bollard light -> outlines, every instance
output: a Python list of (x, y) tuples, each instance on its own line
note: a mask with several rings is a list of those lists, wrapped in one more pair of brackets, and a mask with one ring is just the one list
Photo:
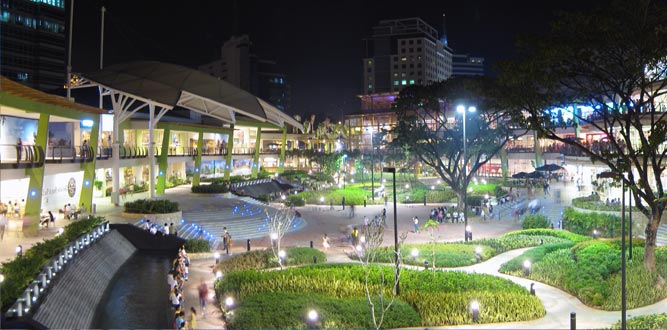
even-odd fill
[(364, 248), (360, 245), (358, 245), (355, 247), (356, 251), (361, 252), (363, 249)]
[(598, 237), (598, 231), (595, 229), (594, 228), (593, 234), (593, 238), (597, 239)]
[(61, 227), (62, 228), (58, 228), (56, 235), (56, 236), (60, 235), (64, 233), (64, 229)]
[(230, 296), (225, 299), (225, 305), (228, 309), (233, 307), (234, 305), (234, 301), (233, 297)]
[(424, 266), (425, 270), (428, 270), (429, 268), (429, 264), (427, 260), (424, 261)]
[(530, 293), (531, 295), (535, 295), (535, 291), (534, 287), (535, 283), (531, 283), (530, 288)]
[(419, 250), (417, 248), (413, 248), (411, 251), (411, 254), (412, 258), (417, 258), (419, 254)]
[(4, 275), (2, 274), (0, 274), (0, 283), (4, 282)]
[(317, 311), (311, 309), (308, 313), (308, 318), (311, 322), (315, 322), (317, 321), (319, 316), (318, 315)]
[(221, 271), (217, 271), (216, 274), (216, 279), (220, 279), (224, 276), (223, 275)]
[(528, 277), (530, 273), (531, 263), (529, 260), (525, 260), (523, 264), (524, 276)]
[(366, 239), (365, 235), (361, 235), (360, 238), (360, 242), (363, 243), (361, 244), (366, 243)]
[(478, 321), (480, 305), (479, 304), (477, 301), (472, 301), (470, 305), (470, 309), (471, 308), (473, 322), (477, 323)]
[(481, 246), (477, 246), (475, 249), (475, 251), (477, 262), (481, 262), (481, 255), (483, 250), (482, 250)]
[(215, 262), (217, 265), (220, 261), (220, 254), (219, 252), (215, 252), (214, 255)]
[(15, 249), (15, 250), (17, 257), (21, 257), (23, 252), (22, 247), (22, 245), (18, 245)]
[(466, 241), (468, 240), (472, 240), (472, 229), (470, 225), (466, 225), (465, 230)]

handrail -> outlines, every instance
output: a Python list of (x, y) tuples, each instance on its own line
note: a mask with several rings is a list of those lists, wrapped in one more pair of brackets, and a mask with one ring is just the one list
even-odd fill
[(47, 293), (47, 289), (66, 264), (75, 257), (78, 253), (110, 231), (109, 222), (107, 221), (95, 227), (89, 232), (82, 235), (67, 245), (67, 246), (51, 259), (37, 276), (37, 280), (32, 281), (24, 291), (21, 297), (15, 301), (6, 313), (6, 317), (21, 317), (30, 312), (32, 309), (37, 307), (42, 299)]
[(27, 145), (23, 144), (19, 145), (15, 144), (0, 144), (0, 163), (4, 165), (3, 168), (11, 168), (42, 167), (45, 159), (44, 155), (44, 151), (42, 147), (37, 145)]

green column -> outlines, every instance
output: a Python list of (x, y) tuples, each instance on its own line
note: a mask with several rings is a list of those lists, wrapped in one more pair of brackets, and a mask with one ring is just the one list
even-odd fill
[(229, 179), (232, 168), (232, 163), (231, 165), (232, 159), (233, 143), (233, 139), (234, 125), (230, 125), (230, 133), (228, 134), (227, 147), (227, 154), (225, 158), (225, 166), (224, 175), (225, 181)]
[(201, 159), (203, 144), (203, 132), (199, 132), (198, 135), (197, 147), (196, 154), (194, 162), (194, 169), (192, 186), (199, 186), (200, 182), (201, 163)]
[(501, 170), (503, 181), (507, 180), (508, 174), (508, 162), (507, 153), (505, 149), (505, 147), (504, 147), (500, 150), (499, 154), (501, 162)]
[(259, 169), (259, 155), (261, 143), (261, 127), (257, 127), (256, 139), (255, 150), (253, 158), (253, 166), (251, 170), (251, 177), (253, 178), (257, 178)]
[(542, 151), (538, 144), (539, 143), (539, 139), (536, 131), (533, 132), (534, 143), (535, 163), (535, 167), (538, 167), (542, 165)]
[(94, 180), (96, 161), (96, 156), (98, 149), (100, 115), (93, 117), (93, 125), (91, 129), (90, 139), (87, 144), (92, 148), (92, 161), (80, 163), (84, 173), (79, 203), (79, 206), (85, 206), (85, 210), (92, 211), (92, 203), (94, 184)]
[[(26, 168), (26, 175), (29, 179), (29, 185), (28, 194), (26, 199), (24, 223), (23, 226), (25, 231), (30, 231), (30, 232), (38, 230), (39, 224), (39, 219), (41, 208), (43, 184), (45, 171), (44, 166), (40, 167)], [(35, 145), (42, 148), (46, 153), (47, 138), (48, 134), (49, 114), (40, 114), (38, 122), (37, 136), (35, 141)]]
[(158, 175), (158, 179), (156, 187), (156, 195), (164, 195), (166, 187), (166, 183), (168, 162), (168, 157), (170, 137), (170, 129), (164, 129), (163, 132), (161, 151), (158, 157), (158, 162), (159, 172), (163, 173), (163, 175)]
[(286, 143), (287, 137), (286, 133), (287, 133), (286, 127), (285, 125), (282, 129), (282, 142), (281, 147), (279, 164), (278, 173), (283, 173), (284, 169), (285, 157)]

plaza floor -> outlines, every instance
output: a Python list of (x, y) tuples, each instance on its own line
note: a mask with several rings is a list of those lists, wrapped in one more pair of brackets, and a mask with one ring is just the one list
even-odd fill
[[(353, 218), (349, 214), (349, 208), (344, 209), (339, 205), (330, 210), (329, 206), (308, 205), (297, 209), (306, 223), (302, 229), (286, 234), (283, 241), (286, 246), (308, 246), (312, 240), (314, 247), (322, 249), (322, 237), (325, 233), (332, 239), (332, 247), (325, 252), (329, 262), (351, 262), (347, 255), (353, 249), (344, 239), (349, 228), (362, 225), (364, 216), (371, 218), (386, 208), (388, 225), (385, 234), (384, 245), (393, 245), (393, 204), (383, 205), (357, 206)], [(541, 299), (548, 313), (542, 319), (526, 322), (461, 326), (451, 328), (519, 329), (569, 329), (570, 312), (577, 312), (577, 327), (582, 328), (604, 328), (620, 320), (620, 312), (599, 311), (583, 305), (578, 299), (558, 289), (536, 282), (537, 296)], [(541, 212), (546, 215), (555, 223), (560, 220), (561, 213), (572, 198), (591, 193), (588, 191), (577, 191), (574, 186), (561, 183), (552, 183), (552, 193), (547, 196), (541, 193), (531, 196), (524, 190), (520, 191), (522, 201), (539, 199), (542, 206)], [(473, 231), (473, 239), (498, 236), (508, 232), (520, 229), (520, 224), (511, 214), (514, 204), (496, 207), (499, 219), (484, 220), (479, 217), (471, 217), (469, 221)], [(441, 205), (431, 204), (398, 204), (396, 217), (398, 232), (408, 234), (405, 243), (425, 243), (430, 241), (430, 235), (424, 231), (414, 234), (412, 216), (418, 216), (424, 224), (431, 209)], [(213, 257), (203, 255), (192, 261), (190, 271), (191, 280), (187, 284), (185, 290), (186, 307), (194, 306), (199, 310), (196, 286), (202, 281), (207, 282), (212, 292), (215, 277), (212, 271), (214, 264)], [(5, 261), (15, 257), (14, 249), (19, 243), (25, 249), (44, 239), (53, 237), (59, 228), (67, 225), (70, 221), (58, 218), (53, 226), (41, 230), (34, 236), (28, 237), (8, 232), (0, 243), (0, 260)], [(522, 253), (523, 249), (504, 253), (482, 263), (455, 270), (490, 274), (508, 279), (526, 287), (530, 286), (531, 281), (502, 274), (496, 272), (502, 263)], [(207, 203), (205, 197), (195, 196), (189, 193), (189, 186), (168, 189), (164, 198), (178, 201), (184, 212)], [(113, 223), (126, 223), (136, 221), (122, 216), (120, 207), (115, 207), (105, 198), (95, 200), (97, 213), (106, 217)], [(464, 224), (445, 223), (439, 226), (434, 236), (438, 242), (463, 240)], [(224, 326), (219, 309), (209, 308), (206, 317), (200, 314), (197, 326), (204, 328), (220, 328)], [(628, 317), (632, 316), (664, 312), (667, 308), (667, 299), (655, 304), (628, 311)], [(270, 243), (267, 237), (252, 240), (252, 249), (268, 247)], [(145, 192), (125, 197), (129, 200), (149, 197)], [(231, 253), (245, 252), (245, 244), (237, 244)], [(214, 207), (213, 203), (205, 207)]]

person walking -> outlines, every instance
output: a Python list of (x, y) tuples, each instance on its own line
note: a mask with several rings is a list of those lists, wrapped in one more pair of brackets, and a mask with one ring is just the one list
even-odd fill
[(202, 310), (202, 314), (205, 319), (206, 311), (206, 306), (209, 292), (208, 289), (207, 285), (203, 279), (198, 287), (197, 286), (200, 305), (200, 309)]
[(226, 227), (223, 227), (223, 236), (222, 234), (223, 242), (223, 248), (226, 252), (227, 255), (230, 255), (230, 253), (232, 242), (232, 238)]
[(354, 227), (351, 233), (351, 237), (352, 245), (355, 246), (358, 244), (359, 238), (359, 232), (357, 228), (358, 227)]
[(345, 197), (343, 196), (341, 202), (343, 211), (344, 209), (345, 211)]
[(17, 154), (17, 163), (20, 163), (22, 159), (23, 150), (22, 139), (19, 137), (17, 140), (17, 146), (16, 144)]
[(4, 215), (0, 215), (0, 241), (4, 240), (4, 237), (5, 229), (7, 225), (8, 221), (6, 216)]
[(414, 232), (417, 233), (419, 232), (419, 220), (417, 216), (416, 215), (413, 219), (414, 225)]

